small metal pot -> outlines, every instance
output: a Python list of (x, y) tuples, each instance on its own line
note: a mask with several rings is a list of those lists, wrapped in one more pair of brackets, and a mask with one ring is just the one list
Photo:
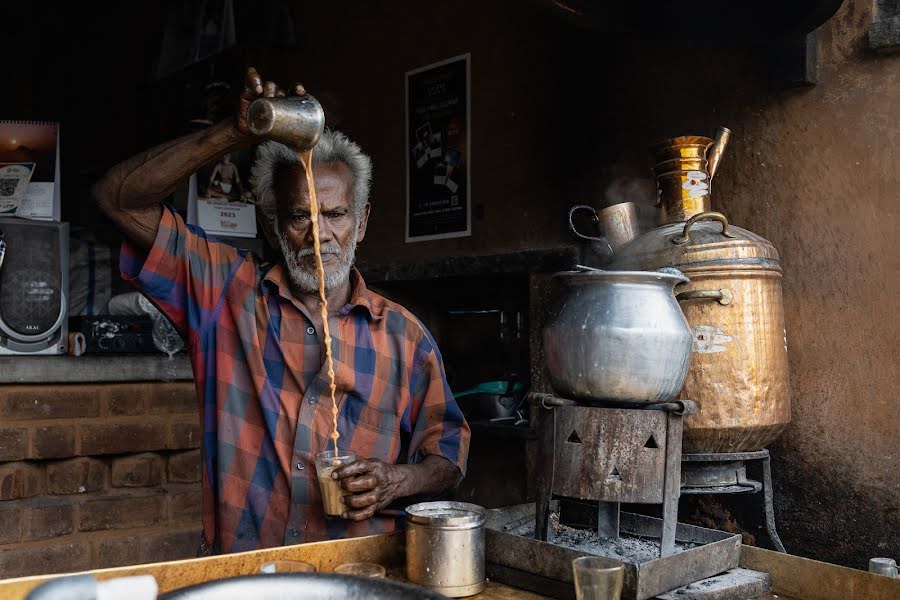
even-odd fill
[(474, 504), (453, 501), (422, 502), (407, 507), (406, 542), (406, 555), (407, 577), (409, 581), (450, 597), (470, 596), (481, 592), (485, 585), (485, 570), (484, 529), (486, 514), (485, 508)]

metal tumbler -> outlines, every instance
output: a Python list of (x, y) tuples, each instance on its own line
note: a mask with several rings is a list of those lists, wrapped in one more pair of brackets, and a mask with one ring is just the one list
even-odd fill
[(317, 142), (324, 129), (325, 119), (323, 108), (312, 95), (299, 96), (258, 98), (251, 103), (248, 109), (247, 122), (250, 130), (254, 135), (263, 136), (286, 145), (300, 152), (313, 147)]
[(406, 540), (406, 568), (409, 581), (452, 598), (474, 595), (481, 592), (485, 586), (485, 528), (486, 512), (483, 507), (468, 503), (452, 501), (421, 502), (407, 507)]

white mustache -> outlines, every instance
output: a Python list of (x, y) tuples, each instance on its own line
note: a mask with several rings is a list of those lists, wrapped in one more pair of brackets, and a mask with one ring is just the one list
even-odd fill
[[(321, 255), (341, 255), (341, 249), (337, 243), (332, 242), (320, 246), (320, 251)], [(303, 248), (296, 251), (295, 256), (298, 258), (303, 258), (314, 254), (314, 249), (311, 247), (307, 248)]]

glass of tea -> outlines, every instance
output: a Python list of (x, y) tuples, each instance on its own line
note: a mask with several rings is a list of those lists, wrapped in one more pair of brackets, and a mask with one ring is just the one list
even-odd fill
[(340, 481), (332, 478), (332, 474), (336, 468), (356, 461), (357, 456), (354, 452), (347, 450), (339, 450), (336, 454), (332, 449), (316, 453), (315, 461), (325, 515), (331, 517), (341, 517), (346, 510), (341, 497), (352, 494), (343, 490), (340, 485)]
[(595, 556), (583, 556), (573, 560), (572, 565), (577, 600), (619, 600), (622, 589), (624, 573), (624, 563), (614, 559)]

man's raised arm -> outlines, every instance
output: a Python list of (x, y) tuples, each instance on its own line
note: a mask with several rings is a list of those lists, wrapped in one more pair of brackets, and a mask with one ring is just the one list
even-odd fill
[[(205, 130), (184, 136), (141, 153), (115, 166), (94, 186), (93, 194), (101, 210), (115, 223), (122, 233), (140, 248), (148, 250), (154, 242), (162, 213), (160, 202), (174, 191), (178, 184), (204, 165), (226, 153), (251, 144), (258, 140), (247, 128), (246, 115), (249, 104), (258, 97), (284, 96), (284, 92), (271, 82), (263, 83), (255, 69), (250, 68), (247, 72), (245, 83), (235, 117), (227, 119)], [(303, 86), (298, 83), (292, 93), (300, 95), (304, 94)]]

